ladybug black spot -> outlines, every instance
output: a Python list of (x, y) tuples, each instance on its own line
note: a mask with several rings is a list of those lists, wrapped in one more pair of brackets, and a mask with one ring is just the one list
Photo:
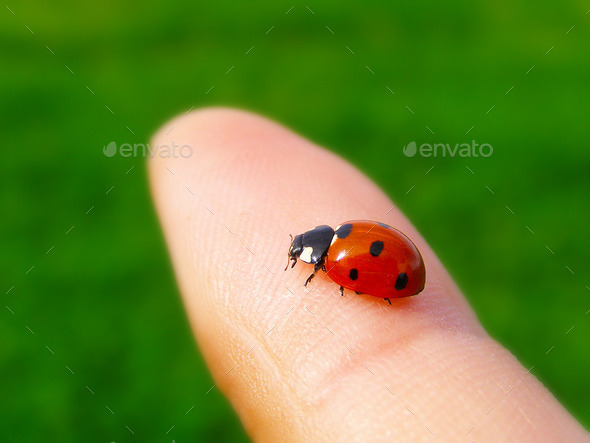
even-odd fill
[(408, 277), (406, 273), (400, 273), (397, 278), (395, 285), (395, 289), (398, 290), (403, 290), (407, 285), (408, 281)]
[(358, 270), (354, 268), (350, 270), (349, 274), (349, 278), (352, 280), (356, 280), (358, 277)]
[(348, 236), (352, 230), (353, 225), (349, 223), (341, 226), (337, 229), (336, 234), (339, 239), (343, 239), (347, 237), (349, 237)]
[(382, 252), (384, 247), (384, 243), (381, 241), (375, 241), (371, 244), (370, 249), (370, 254), (375, 257), (379, 256), (381, 252)]

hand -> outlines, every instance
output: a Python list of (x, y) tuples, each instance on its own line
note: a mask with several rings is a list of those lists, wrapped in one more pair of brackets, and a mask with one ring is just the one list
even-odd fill
[[(252, 439), (270, 441), (410, 441), (439, 439), (443, 441), (481, 440), (488, 441), (572, 441), (588, 439), (586, 432), (527, 370), (507, 351), (487, 336), (464, 298), (430, 248), (404, 216), (370, 180), (345, 161), (272, 122), (244, 112), (224, 109), (206, 109), (172, 120), (155, 136), (154, 145), (190, 144), (193, 152), (190, 158), (154, 158), (149, 165), (153, 192), (192, 329), (219, 388), (228, 396)], [(382, 221), (399, 229), (412, 239), (424, 257), (427, 275), (425, 291), (414, 297), (392, 300), (392, 307), (380, 299), (347, 291), (341, 298), (337, 286), (321, 271), (307, 289), (302, 286), (313, 267), (302, 263), (284, 273), (290, 234), (300, 233), (321, 224), (336, 225), (351, 218)]]

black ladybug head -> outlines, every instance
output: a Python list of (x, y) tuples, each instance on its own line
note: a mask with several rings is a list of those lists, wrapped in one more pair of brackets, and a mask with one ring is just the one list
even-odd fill
[(301, 254), (303, 250), (303, 244), (302, 240), (303, 238), (303, 234), (300, 234), (292, 238), (292, 242), (288, 253), (289, 259), (294, 261), (292, 265), (293, 267)]
[(289, 260), (293, 261), (292, 268), (296, 263), (298, 259), (309, 264), (317, 264), (323, 261), (334, 236), (334, 231), (330, 226), (322, 225), (304, 233), (298, 235), (293, 238), (288, 254)]

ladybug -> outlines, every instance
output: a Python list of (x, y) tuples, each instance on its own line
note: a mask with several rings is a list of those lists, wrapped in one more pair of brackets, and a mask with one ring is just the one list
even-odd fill
[(425, 288), (425, 267), (421, 254), (409, 238), (397, 229), (383, 223), (364, 220), (346, 222), (333, 229), (325, 224), (293, 237), (288, 253), (289, 262), (293, 268), (298, 260), (314, 265), (313, 273), (306, 279), (305, 287), (321, 268), (336, 283), (340, 285), (340, 293), (344, 296), (344, 288), (352, 290), (359, 294), (365, 294), (385, 299), (391, 305), (390, 298), (398, 298), (416, 295)]

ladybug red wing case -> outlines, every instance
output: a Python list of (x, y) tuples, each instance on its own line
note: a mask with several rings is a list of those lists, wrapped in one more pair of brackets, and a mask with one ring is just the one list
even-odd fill
[(325, 260), (326, 271), (333, 280), (345, 288), (358, 292), (382, 298), (397, 298), (415, 295), (423, 290), (425, 282), (425, 270), (423, 260), (415, 245), (401, 232), (387, 225), (370, 221), (352, 221), (345, 223), (336, 229), (334, 238)]

